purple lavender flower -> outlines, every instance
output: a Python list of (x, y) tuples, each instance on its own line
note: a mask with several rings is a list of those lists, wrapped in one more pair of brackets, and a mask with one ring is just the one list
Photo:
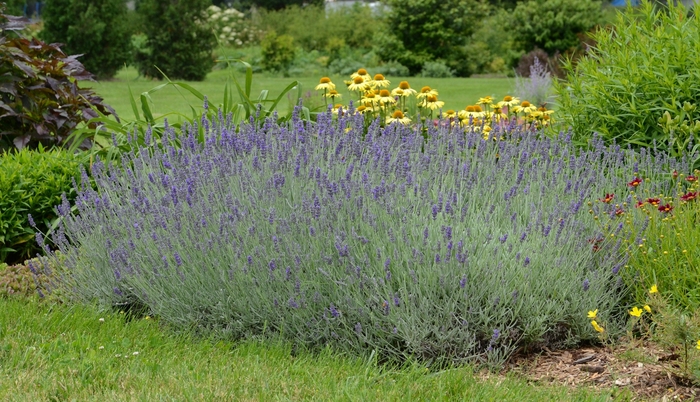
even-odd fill
[(388, 315), (390, 311), (390, 306), (388, 301), (386, 300), (384, 300), (382, 304), (382, 307), (384, 315)]
[(433, 204), (432, 209), (432, 213), (433, 219), (436, 219), (437, 215), (439, 211), (438, 205), (437, 204)]
[(329, 308), (331, 314), (333, 318), (338, 318), (340, 315), (340, 313), (337, 309), (332, 303)]
[(397, 292), (394, 296), (393, 301), (394, 301), (394, 305), (397, 307), (401, 306), (400, 305), (400, 300), (398, 296), (398, 294)]
[(523, 264), (524, 267), (528, 266), (530, 263), (530, 259), (529, 257), (525, 257)]
[(586, 291), (589, 289), (590, 283), (588, 279), (584, 279), (583, 284), (583, 290)]
[(459, 283), (460, 284), (460, 288), (465, 288), (467, 280), (467, 279), (466, 275), (463, 275)]
[(298, 303), (293, 299), (295, 298), (290, 298), (288, 301), (289, 308), (290, 307), (295, 309), (299, 308), (299, 307)]
[(355, 329), (355, 331), (358, 336), (362, 336), (362, 325), (358, 322), (357, 322), (354, 329)]

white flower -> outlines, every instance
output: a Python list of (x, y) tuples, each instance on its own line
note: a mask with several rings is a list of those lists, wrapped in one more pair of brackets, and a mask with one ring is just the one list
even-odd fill
[(212, 5), (208, 7), (207, 10), (208, 11), (212, 13), (217, 13), (221, 12), (221, 8), (217, 7), (219, 6)]
[(136, 351), (132, 353), (134, 354), (132, 355), (136, 356), (140, 353), (137, 351)]
[(221, 18), (222, 23), (223, 22), (227, 22), (229, 21), (229, 17), (225, 16)]
[(222, 31), (226, 33), (230, 33), (232, 29), (230, 29), (232, 28), (227, 26), (223, 28)]
[(98, 346), (100, 347), (97, 349), (102, 350), (104, 349), (104, 346)]
[(103, 322), (106, 320), (103, 318), (99, 318), (99, 322)]
[(221, 16), (221, 14), (218, 13), (211, 15), (209, 18), (214, 21), (218, 20)]

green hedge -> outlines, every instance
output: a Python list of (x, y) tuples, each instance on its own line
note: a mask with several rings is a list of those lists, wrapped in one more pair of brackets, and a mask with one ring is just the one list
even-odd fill
[(61, 196), (64, 192), (69, 199), (74, 199), (73, 180), (80, 181), (80, 167), (85, 159), (81, 156), (72, 154), (62, 150), (45, 151), (41, 149), (32, 151), (24, 150), (5, 153), (0, 156), (0, 261), (11, 264), (25, 260), (40, 251), (35, 239), (35, 232), (29, 224), (28, 215), (31, 214), (39, 229), (45, 233), (57, 216), (53, 207), (61, 202)]

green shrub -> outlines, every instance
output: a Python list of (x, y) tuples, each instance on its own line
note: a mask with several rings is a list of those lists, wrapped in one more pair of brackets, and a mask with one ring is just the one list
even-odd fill
[(597, 132), (607, 141), (635, 147), (652, 147), (655, 143), (659, 149), (667, 149), (677, 155), (685, 151), (700, 124), (693, 113), (700, 100), (700, 49), (697, 39), (700, 35), (700, 22), (696, 16), (688, 17), (683, 6), (672, 6), (664, 11), (655, 8), (650, 1), (646, 0), (638, 7), (618, 14), (618, 20), (614, 28), (601, 30), (592, 35), (597, 44), (575, 67), (569, 60), (564, 67), (569, 81), (555, 84), (560, 106), (558, 110), (560, 123), (573, 128), (574, 139), (582, 143), (587, 142), (593, 132)]
[[(6, 16), (0, 7), (0, 89), (0, 150), (12, 148), (35, 147), (39, 144), (50, 144), (65, 145), (70, 143), (69, 136), (76, 127), (97, 116), (96, 110), (103, 114), (113, 113), (112, 109), (102, 103), (102, 99), (89, 89), (82, 89), (77, 85), (77, 80), (91, 80), (92, 76), (74, 56), (66, 56), (57, 44), (47, 44), (35, 38), (28, 39), (15, 34), (26, 26), (27, 20)], [(98, 125), (92, 123), (87, 126), (94, 130)]]
[(395, 60), (408, 67), (412, 74), (418, 74), (426, 62), (441, 59), (460, 76), (469, 75), (464, 62), (465, 57), (464, 46), (467, 40), (478, 26), (478, 22), (488, 14), (488, 3), (478, 0), (386, 0), (389, 7), (387, 14), (387, 28), (384, 33), (373, 38), (376, 50), (383, 60)]
[(27, 217), (30, 213), (38, 228), (45, 233), (57, 216), (54, 210), (54, 206), (61, 203), (61, 194), (66, 193), (69, 200), (75, 197), (71, 182), (80, 180), (80, 166), (84, 163), (81, 157), (62, 150), (45, 151), (41, 149), (34, 151), (24, 149), (20, 151), (11, 151), (0, 156), (0, 262), (14, 263), (23, 261), (40, 251), (34, 237), (34, 232)]
[(425, 62), (422, 68), (421, 73), (421, 77), (444, 78), (454, 77), (454, 71), (447, 66), (443, 61), (439, 60), (437, 61), (431, 61)]
[(516, 38), (511, 31), (502, 28), (513, 25), (512, 14), (504, 9), (496, 9), (493, 14), (483, 20), (470, 39), (465, 50), (467, 58), (465, 62), (469, 64), (470, 74), (479, 73), (512, 73), (512, 69), (517, 63), (523, 52), (516, 47)]
[(216, 45), (216, 38), (210, 26), (205, 23), (207, 6), (211, 5), (211, 0), (174, 0), (165, 2), (158, 0), (142, 0), (139, 5), (139, 10), (145, 22), (144, 33), (147, 38), (146, 46), (149, 51), (142, 51), (135, 61), (140, 74), (147, 77), (162, 78), (161, 70), (168, 78), (196, 81), (202, 81), (211, 70), (214, 64), (213, 51)]
[[(53, 289), (58, 276), (55, 270), (56, 266), (55, 262), (42, 259), (35, 258), (16, 265), (8, 265), (4, 263), (0, 263), (0, 298), (15, 297), (31, 297), (37, 295), (42, 296), (46, 296), (40, 289)], [(59, 300), (60, 295), (60, 291), (56, 289), (59, 293), (56, 295), (50, 294), (51, 299)]]
[(69, 53), (83, 55), (81, 59), (86, 68), (100, 78), (111, 78), (129, 61), (131, 56), (129, 23), (126, 4), (123, 0), (51, 0), (46, 3), (42, 15), (44, 26), (40, 34), (41, 38), (50, 43), (63, 43), (65, 51)]
[(578, 47), (580, 43), (579, 35), (588, 31), (603, 21), (603, 15), (601, 9), (601, 2), (596, 0), (530, 0), (518, 3), (513, 12), (513, 19), (512, 34), (516, 38), (519, 49), (526, 52), (538, 48), (545, 50), (548, 54), (552, 55), (558, 52), (563, 53), (570, 49)]
[[(307, 51), (328, 51), (333, 57), (333, 51), (345, 46), (355, 49), (366, 49), (372, 46), (368, 40), (381, 31), (383, 26), (378, 18), (374, 15), (369, 7), (358, 4), (352, 7), (344, 7), (328, 12), (322, 7), (307, 6), (303, 7), (289, 7), (279, 11), (268, 11), (262, 10), (256, 22), (257, 29), (267, 32), (273, 30), (279, 35), (289, 35), (293, 37), (296, 44)], [(361, 33), (357, 30), (359, 26), (363, 27)]]
[(24, 15), (25, 0), (8, 0), (3, 3), (5, 3), (6, 11), (9, 15), (13, 15), (17, 16)]
[(286, 74), (290, 65), (293, 61), (295, 56), (294, 38), (289, 35), (277, 35), (275, 31), (268, 31), (261, 43), (262, 51), (262, 64), (264, 69), (274, 71), (281, 71)]

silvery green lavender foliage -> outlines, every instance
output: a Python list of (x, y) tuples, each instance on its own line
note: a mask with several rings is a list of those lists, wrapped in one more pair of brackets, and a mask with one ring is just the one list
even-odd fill
[[(231, 125), (223, 119), (200, 121), (207, 138), (202, 144), (196, 139), (199, 126), (177, 132), (167, 127), (161, 144), (125, 156), (119, 168), (95, 163), (92, 173), (98, 187), (80, 189), (74, 214), (66, 200), (58, 209), (65, 221), (50, 238), (66, 258), (64, 283), (78, 300), (136, 309), (158, 317), (173, 327), (237, 339), (258, 336), (280, 336), (306, 347), (330, 346), (359, 354), (373, 349), (391, 361), (413, 357), (428, 361), (480, 360), (499, 363), (517, 348), (558, 347), (596, 338), (584, 311), (617, 311), (622, 295), (617, 273), (623, 263), (621, 245), (606, 239), (593, 251), (590, 243), (600, 235), (585, 203), (610, 189), (624, 185), (625, 175), (608, 175), (605, 170), (633, 168), (618, 148), (599, 147), (579, 154), (565, 135), (555, 141), (515, 126), (494, 134), (509, 136), (509, 141), (484, 141), (479, 133), (457, 133), (445, 127), (431, 127), (427, 141), (419, 130), (393, 124), (382, 130), (375, 121), (365, 134), (362, 116), (347, 115), (335, 121), (326, 113), (313, 125), (295, 116), (289, 124)], [(607, 330), (615, 331), (612, 315)]]
[(524, 77), (516, 76), (515, 94), (523, 100), (527, 100), (536, 105), (543, 105), (551, 101), (552, 83), (552, 78), (550, 73), (539, 58), (535, 56), (533, 64), (530, 67), (530, 77)]

